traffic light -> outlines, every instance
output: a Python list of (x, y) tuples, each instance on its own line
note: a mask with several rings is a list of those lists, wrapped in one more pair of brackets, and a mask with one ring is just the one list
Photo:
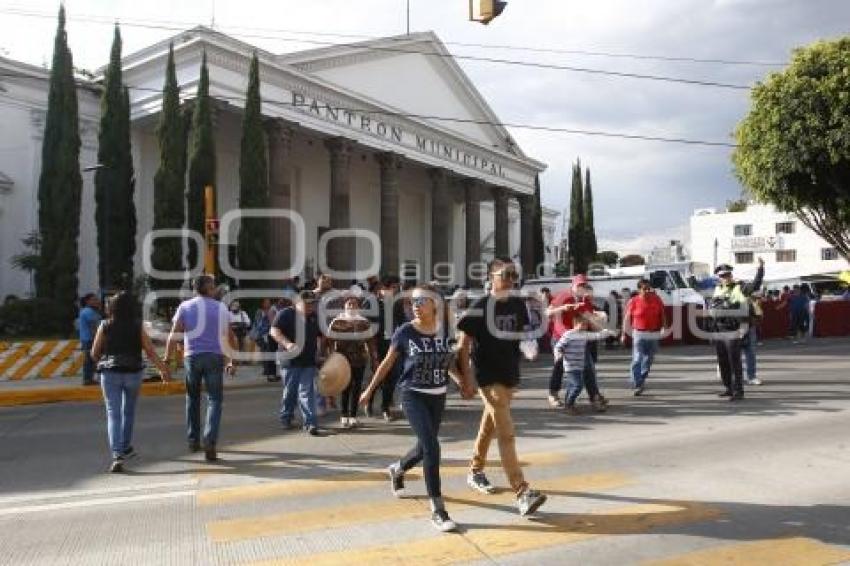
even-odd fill
[(507, 4), (507, 1), (499, 0), (469, 0), (469, 20), (476, 21), (486, 25), (491, 21), (502, 13)]

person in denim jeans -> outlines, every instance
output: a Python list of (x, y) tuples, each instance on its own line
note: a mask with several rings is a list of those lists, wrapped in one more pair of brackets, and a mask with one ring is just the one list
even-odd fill
[(106, 408), (108, 423), (107, 430), (112, 457), (111, 472), (121, 472), (125, 461), (136, 455), (132, 442), (135, 408), (142, 380), (142, 367), (141, 350), (158, 368), (163, 382), (169, 382), (171, 378), (167, 366), (159, 360), (151, 342), (135, 314), (136, 306), (130, 294), (122, 291), (108, 301), (108, 320), (100, 324), (93, 342), (92, 359), (97, 363)]
[(643, 393), (646, 381), (659, 346), (659, 342), (667, 325), (667, 319), (664, 304), (654, 291), (649, 280), (641, 279), (638, 283), (638, 294), (629, 301), (624, 311), (622, 339), (624, 341), (627, 334), (631, 333), (633, 348), (633, 354), (631, 366), (631, 379), (634, 395), (639, 396)]
[(190, 451), (197, 452), (201, 449), (200, 414), (200, 396), (203, 383), (207, 393), (207, 409), (206, 422), (203, 434), (203, 445), (207, 462), (218, 460), (216, 449), (221, 421), (223, 398), (223, 373), (235, 374), (233, 363), (223, 352), (223, 343), (227, 340), (231, 350), (236, 350), (236, 339), (230, 327), (230, 317), (227, 308), (219, 301), (213, 298), (217, 291), (214, 278), (208, 275), (200, 275), (193, 281), (196, 297), (180, 304), (173, 318), (173, 326), (166, 344), (165, 361), (169, 360), (176, 345), (177, 337), (182, 334), (184, 346), (184, 363), (185, 369), (187, 434)]
[[(413, 320), (400, 326), (393, 334), (388, 351), (359, 400), (360, 404), (367, 404), (379, 386), (400, 362), (402, 368), (399, 378), (403, 410), (417, 439), (416, 445), (398, 461), (387, 468), (394, 496), (404, 496), (404, 474), (421, 462), (432, 513), (431, 521), (435, 528), (443, 532), (455, 531), (457, 527), (447, 513), (441, 492), (439, 431), (446, 400), (449, 370), (454, 365), (455, 357), (446, 325), (440, 323), (439, 310), (441, 299), (434, 286), (424, 285), (415, 288), (412, 293)], [(464, 398), (471, 398), (475, 395), (472, 383), (463, 372), (457, 380)]]
[(317, 418), (318, 414), (315, 381), (318, 373), (317, 358), (320, 336), (318, 324), (314, 309), (317, 298), (314, 292), (308, 290), (300, 292), (295, 307), (284, 308), (277, 314), (270, 331), (271, 338), (277, 342), (280, 354), (283, 389), (280, 417), (281, 423), (286, 429), (291, 427), (297, 401), (302, 414), (304, 430), (315, 437), (319, 435)]
[(83, 385), (96, 385), (95, 378), (94, 380), (96, 363), (92, 357), (91, 352), (96, 330), (101, 321), (100, 306), (100, 302), (96, 294), (92, 293), (87, 293), (80, 301), (81, 308), (78, 320), (78, 326), (81, 349), (83, 352), (84, 359), (82, 368), (83, 374)]
[(574, 328), (564, 332), (554, 348), (554, 352), (561, 360), (568, 382), (565, 403), (567, 413), (574, 415), (580, 414), (574, 404), (584, 388), (586, 389), (592, 405), (597, 412), (602, 412), (606, 411), (606, 405), (601, 398), (596, 379), (596, 373), (588, 346), (588, 341), (603, 339), (613, 334), (609, 331), (589, 332), (591, 325), (588, 315), (580, 314), (574, 318)]

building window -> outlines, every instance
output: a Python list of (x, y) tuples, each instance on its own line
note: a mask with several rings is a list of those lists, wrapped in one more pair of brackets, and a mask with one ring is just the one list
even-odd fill
[(752, 225), (734, 225), (734, 237), (744, 237), (752, 235)]
[(796, 250), (778, 250), (776, 253), (776, 262), (796, 262)]
[(833, 247), (829, 248), (822, 248), (821, 253), (821, 259), (825, 261), (835, 260), (839, 259), (839, 255), (837, 249)]
[(776, 223), (776, 234), (791, 234), (795, 233), (795, 221), (788, 221), (786, 222), (782, 222)]
[(739, 252), (734, 254), (736, 264), (750, 264), (754, 263), (754, 252)]

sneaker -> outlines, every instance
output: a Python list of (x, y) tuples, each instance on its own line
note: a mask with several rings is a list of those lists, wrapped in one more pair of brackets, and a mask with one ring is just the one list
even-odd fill
[(451, 520), (447, 512), (443, 509), (438, 509), (432, 513), (431, 522), (438, 531), (445, 532), (453, 532), (457, 530), (457, 526), (455, 522)]
[(600, 413), (607, 411), (607, 403), (597, 398), (591, 401), (591, 405), (594, 411)]
[(129, 460), (134, 458), (137, 457), (138, 453), (136, 452), (132, 446), (129, 447), (123, 451), (121, 455), (123, 460)]
[(124, 471), (123, 466), (123, 460), (120, 456), (112, 460), (109, 470), (110, 473), (120, 473)]
[(726, 397), (730, 397), (732, 396), (732, 392), (728, 390), (727, 390), (718, 394), (718, 397), (722, 397), (720, 398)]
[(194, 442), (190, 441), (188, 447), (190, 452), (195, 453), (200, 451), (201, 447), (199, 442)]
[(467, 479), (467, 483), (470, 488), (484, 494), (491, 494), (495, 493), (495, 488), (489, 481), (484, 472), (469, 472)]
[(320, 436), (319, 432), (318, 427), (314, 426), (308, 426), (306, 430), (307, 434), (311, 436)]
[(747, 384), (750, 385), (758, 386), (763, 384), (762, 380), (761, 380), (757, 377), (747, 381)]
[(349, 419), (349, 427), (351, 428), (355, 428), (359, 427), (359, 422), (357, 418), (356, 417), (352, 417), (350, 418)]
[(351, 425), (350, 421), (348, 417), (341, 417), (341, 426), (343, 429), (347, 429), (351, 427)]
[(743, 392), (735, 392), (737, 393), (733, 393), (729, 398), (729, 401), (732, 402), (739, 401), (744, 399), (744, 396)]
[(546, 501), (547, 496), (535, 490), (528, 488), (517, 497), (517, 506), (521, 516), (526, 516), (534, 513)]
[(643, 386), (638, 386), (633, 389), (633, 395), (637, 397), (642, 395), (644, 391), (645, 387), (642, 385)]
[(581, 413), (577, 407), (573, 404), (567, 404), (565, 407), (565, 413), (572, 416), (579, 416)]
[(388, 411), (383, 411), (382, 416), (385, 422), (389, 423), (392, 422), (393, 418), (390, 412)]
[(218, 460), (218, 458), (215, 446), (207, 446), (204, 451), (205, 453), (205, 460), (209, 462), (213, 462)]
[(390, 478), (391, 486), (391, 491), (394, 496), (398, 498), (403, 498), (406, 494), (404, 480), (404, 475), (400, 468), (396, 463), (387, 468), (387, 472)]
[(560, 400), (557, 396), (553, 395), (549, 395), (548, 400), (550, 407), (555, 408), (563, 408), (564, 406), (564, 402)]
[(609, 406), (609, 401), (603, 395), (599, 394), (596, 399), (596, 401), (606, 407)]

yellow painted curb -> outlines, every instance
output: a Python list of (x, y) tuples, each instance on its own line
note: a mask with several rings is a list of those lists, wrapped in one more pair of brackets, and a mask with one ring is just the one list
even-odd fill
[[(0, 407), (75, 401), (102, 401), (102, 393), (100, 387), (94, 386), (76, 386), (72, 387), (26, 389), (18, 390), (0, 391)], [(168, 384), (164, 384), (160, 382), (148, 383), (143, 383), (141, 392), (142, 396), (156, 396), (177, 395), (185, 393), (185, 387), (182, 380), (175, 380)]]

